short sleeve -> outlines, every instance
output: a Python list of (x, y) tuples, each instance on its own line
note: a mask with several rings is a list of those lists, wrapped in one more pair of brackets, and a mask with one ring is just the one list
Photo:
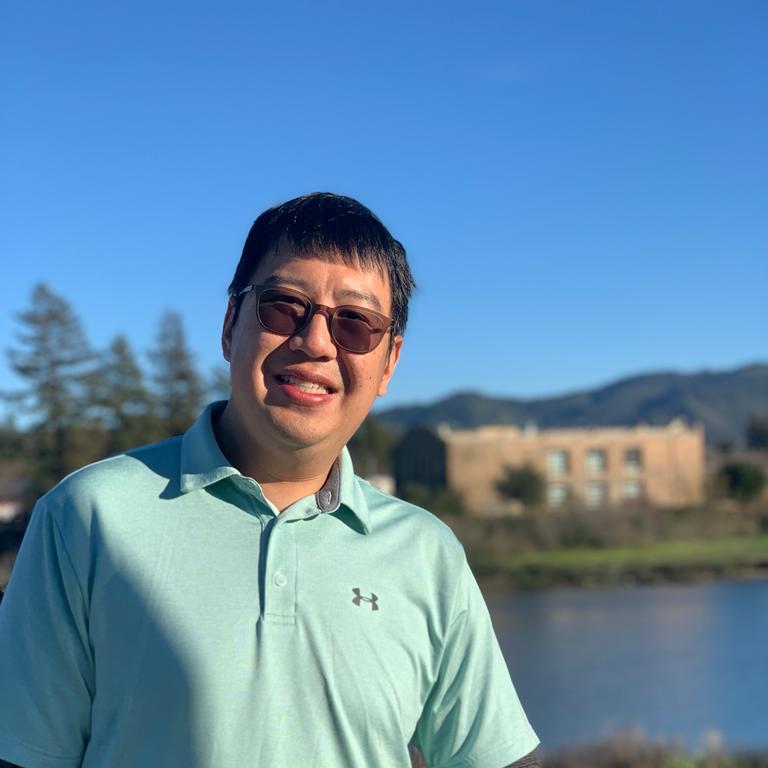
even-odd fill
[(36, 506), (17, 558), (0, 611), (0, 759), (35, 768), (66, 768), (80, 766), (89, 734), (93, 679), (93, 661), (88, 639), (87, 603), (57, 523), (41, 500)]
[(430, 768), (457, 768), (467, 766), (474, 768), (502, 768), (530, 753), (538, 744), (538, 739), (528, 721), (515, 690), (495, 636), (487, 608), (473, 576), (465, 560), (451, 621), (443, 647), (437, 678), (427, 700), (412, 740), (422, 752)]

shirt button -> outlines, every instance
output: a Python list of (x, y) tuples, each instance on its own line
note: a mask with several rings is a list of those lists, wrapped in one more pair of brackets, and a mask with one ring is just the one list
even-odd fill
[(287, 584), (287, 580), (286, 576), (282, 573), (277, 573), (274, 578), (274, 584), (278, 587), (283, 587)]

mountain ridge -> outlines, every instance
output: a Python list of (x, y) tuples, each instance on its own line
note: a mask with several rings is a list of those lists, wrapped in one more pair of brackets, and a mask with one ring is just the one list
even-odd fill
[(533, 421), (539, 428), (595, 426), (629, 426), (637, 424), (663, 425), (675, 418), (682, 418), (690, 423), (703, 423), (708, 443), (743, 444), (748, 418), (753, 413), (768, 416), (768, 363), (754, 362), (729, 370), (706, 369), (692, 373), (673, 371), (646, 372), (618, 379), (598, 387), (538, 398), (519, 398), (487, 395), (477, 391), (464, 391), (451, 394), (430, 403), (392, 407), (374, 414), (380, 421), (401, 428), (419, 425), (447, 424), (455, 428), (470, 428), (488, 424), (514, 424), (521, 426)]

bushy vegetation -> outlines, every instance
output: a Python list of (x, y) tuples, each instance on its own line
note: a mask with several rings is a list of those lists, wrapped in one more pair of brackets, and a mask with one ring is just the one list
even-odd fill
[[(749, 537), (768, 532), (768, 504), (740, 507), (727, 503), (714, 503), (696, 507), (658, 509), (645, 507), (595, 510), (571, 509), (554, 510), (530, 509), (515, 517), (453, 519), (450, 514), (441, 514), (456, 531), (468, 547), (498, 552), (522, 552), (579, 547), (589, 547), (599, 549), (621, 546), (645, 546), (664, 541), (713, 540), (732, 537)], [(447, 508), (431, 507), (439, 513), (447, 513)]]
[(750, 538), (745, 537), (705, 541), (697, 540), (674, 542), (661, 542), (643, 547), (581, 548), (568, 548), (520, 553), (495, 553), (468, 547), (468, 555), (477, 576), (502, 578), (518, 587), (539, 587), (564, 585), (583, 586), (598, 584), (625, 583), (680, 582), (710, 578), (734, 578), (768, 573), (768, 535)]
[(733, 461), (726, 464), (722, 467), (718, 475), (719, 484), (723, 495), (734, 499), (741, 503), (747, 503), (759, 497), (762, 492), (766, 482), (765, 476), (761, 468), (749, 462), (743, 461)]
[(544, 502), (546, 486), (545, 478), (531, 466), (522, 467), (506, 467), (503, 476), (495, 485), (501, 497), (517, 501), (526, 507), (538, 507)]
[(391, 470), (391, 456), (396, 434), (393, 429), (381, 423), (373, 416), (369, 415), (347, 445), (355, 467), (358, 473), (367, 477), (377, 474), (389, 474)]
[(401, 495), (404, 500), (433, 512), (437, 510), (439, 516), (451, 519), (464, 517), (466, 511), (460, 496), (447, 489), (431, 489), (417, 483), (409, 483), (401, 491)]
[(545, 755), (541, 762), (543, 768), (626, 768), (768, 768), (768, 754), (742, 752), (724, 753), (715, 745), (711, 750), (702, 754), (694, 754), (675, 745), (660, 741), (654, 741), (637, 734), (632, 733), (618, 736), (609, 742), (578, 748), (565, 749)]
[(527, 511), (518, 517), (487, 519), (447, 515), (445, 519), (464, 544), (470, 561), (478, 576), (500, 578), (517, 587), (535, 587), (567, 584), (580, 585), (599, 583), (644, 583), (658, 581), (687, 581), (698, 578), (735, 577), (768, 572), (768, 509), (757, 507), (736, 507), (726, 504), (695, 508), (673, 509)]
[[(568, 748), (541, 754), (538, 758), (542, 768), (768, 768), (768, 754), (740, 752), (725, 755), (715, 748), (704, 754), (693, 754), (671, 744), (650, 740), (637, 733), (617, 735), (614, 739), (603, 743), (580, 747)], [(411, 748), (411, 768), (430, 768), (418, 751)]]

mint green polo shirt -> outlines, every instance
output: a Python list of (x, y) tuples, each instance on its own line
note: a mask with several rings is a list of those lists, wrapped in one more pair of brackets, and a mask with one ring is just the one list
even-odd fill
[(432, 768), (501, 768), (532, 751), (538, 743), (512, 685), (485, 606), (460, 544), (448, 528), (428, 512), (385, 494), (356, 476), (345, 449), (322, 489), (278, 513), (255, 482), (231, 467), (216, 444), (211, 421), (214, 403), (184, 435), (91, 465), (69, 476), (38, 502), (0, 609), (0, 758), (28, 768), (245, 768), (390, 768), (410, 765), (406, 743), (414, 741)]

